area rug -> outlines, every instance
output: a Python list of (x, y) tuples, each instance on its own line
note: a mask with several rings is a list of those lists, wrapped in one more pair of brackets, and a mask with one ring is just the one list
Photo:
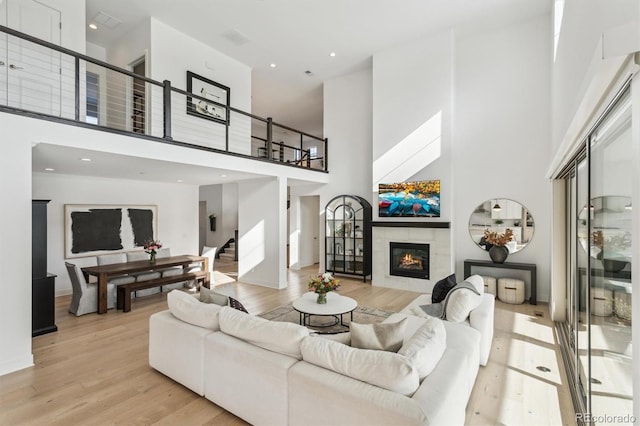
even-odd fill
[[(383, 321), (393, 313), (382, 309), (359, 306), (353, 311), (353, 321), (357, 323), (366, 324), (378, 323)], [(300, 313), (292, 308), (292, 304), (287, 304), (265, 313), (258, 316), (269, 320), (276, 321), (290, 322), (299, 324), (300, 318)], [(321, 333), (339, 333), (348, 331), (348, 327), (345, 327), (339, 324), (322, 327), (327, 324), (333, 324), (335, 320), (333, 316), (312, 316), (312, 326), (307, 326), (310, 330)], [(351, 314), (343, 314), (343, 320), (344, 324), (349, 324), (351, 319)]]

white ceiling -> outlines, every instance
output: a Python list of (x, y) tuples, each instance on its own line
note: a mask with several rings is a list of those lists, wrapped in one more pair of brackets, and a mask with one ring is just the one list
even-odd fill
[[(142, 21), (151, 16), (180, 31), (203, 42), (253, 68), (252, 112), (306, 132), (322, 136), (322, 82), (370, 65), (372, 54), (451, 28), (465, 34), (480, 29), (504, 25), (549, 12), (553, 0), (229, 0), (86, 0), (87, 23), (91, 23), (99, 11), (105, 13), (123, 22), (112, 30), (101, 26), (97, 31), (87, 29), (87, 41), (106, 47), (127, 33)], [(239, 47), (223, 35), (230, 31), (236, 31), (250, 40)], [(305, 74), (306, 69), (313, 72), (311, 78)]]
[[(87, 28), (87, 41), (105, 47), (124, 36), (137, 25), (152, 16), (168, 25), (205, 43), (252, 68), (252, 113), (263, 117), (273, 117), (275, 122), (323, 137), (323, 82), (369, 66), (373, 54), (454, 27), (458, 35), (466, 35), (482, 29), (511, 24), (549, 12), (553, 0), (178, 0), (86, 0), (87, 25), (100, 11), (122, 22), (110, 30), (102, 25), (95, 31)], [(181, 180), (186, 184), (204, 185), (236, 181), (256, 177), (252, 174), (195, 166), (58, 146), (41, 143), (33, 148), (33, 172), (139, 180), (172, 183)], [(230, 31), (236, 31), (250, 40), (239, 47), (223, 35)], [(93, 159), (90, 163), (79, 161), (85, 157)], [(45, 172), (44, 168), (54, 168), (55, 172)], [(290, 180), (290, 184), (308, 184)], [(306, 70), (312, 71), (313, 76), (305, 75)]]

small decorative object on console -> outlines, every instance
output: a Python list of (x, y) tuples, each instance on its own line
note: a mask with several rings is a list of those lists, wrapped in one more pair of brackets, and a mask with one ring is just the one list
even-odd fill
[(491, 232), (488, 228), (484, 232), (484, 238), (487, 243), (491, 245), (489, 252), (491, 258), (494, 263), (504, 263), (509, 253), (509, 249), (505, 246), (513, 239), (513, 231), (508, 227), (504, 233)]
[(311, 278), (308, 284), (309, 291), (313, 291), (318, 294), (317, 303), (320, 304), (326, 304), (326, 293), (332, 291), (336, 291), (339, 287), (339, 280), (336, 280), (330, 273), (326, 272), (322, 274), (320, 274), (316, 277)]
[(144, 244), (144, 250), (146, 253), (150, 255), (150, 263), (154, 264), (156, 260), (156, 256), (157, 252), (161, 247), (162, 249), (162, 244), (160, 241), (150, 240)]

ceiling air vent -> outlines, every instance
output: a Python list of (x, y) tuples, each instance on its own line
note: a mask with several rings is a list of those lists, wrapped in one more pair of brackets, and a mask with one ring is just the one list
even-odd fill
[(234, 29), (230, 29), (222, 34), (222, 36), (237, 46), (241, 46), (249, 42), (250, 40), (247, 36)]
[(115, 17), (109, 15), (104, 12), (100, 11), (93, 17), (92, 21), (99, 24), (103, 27), (113, 30), (114, 29), (123, 22)]

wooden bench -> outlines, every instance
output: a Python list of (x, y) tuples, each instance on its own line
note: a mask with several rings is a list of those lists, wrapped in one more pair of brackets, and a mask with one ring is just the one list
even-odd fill
[(125, 312), (129, 312), (131, 309), (131, 292), (134, 291), (157, 287), (178, 282), (195, 280), (196, 282), (209, 287), (209, 272), (201, 271), (196, 272), (188, 273), (172, 276), (134, 282), (133, 283), (118, 285), (117, 288), (117, 309), (121, 309)]

